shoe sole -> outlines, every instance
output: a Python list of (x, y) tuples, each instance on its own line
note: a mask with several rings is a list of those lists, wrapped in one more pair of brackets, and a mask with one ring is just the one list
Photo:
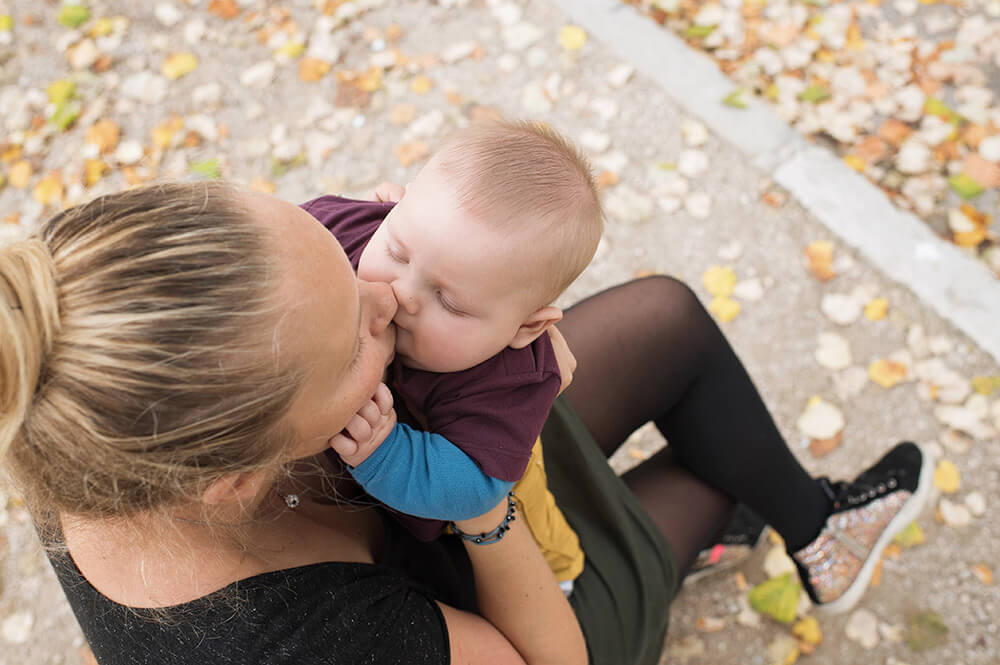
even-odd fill
[(815, 606), (818, 612), (825, 614), (842, 614), (853, 608), (865, 593), (883, 551), (897, 534), (904, 529), (920, 515), (932, 491), (935, 462), (934, 458), (922, 445), (916, 444), (922, 455), (921, 471), (916, 490), (901, 510), (889, 523), (873, 547), (854, 582), (837, 600)]

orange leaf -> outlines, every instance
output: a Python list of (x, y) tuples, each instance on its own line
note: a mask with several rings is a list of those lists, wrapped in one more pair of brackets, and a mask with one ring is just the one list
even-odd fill
[(30, 163), (26, 160), (21, 160), (11, 166), (8, 176), (9, 182), (11, 186), (19, 189), (23, 189), (27, 186), (30, 179), (33, 174), (33, 169)]
[(239, 5), (233, 0), (212, 0), (209, 4), (208, 11), (220, 18), (227, 20), (233, 19), (241, 13)]
[(1000, 187), (1000, 166), (984, 158), (977, 153), (971, 153), (966, 156), (962, 166), (962, 172), (970, 177), (985, 189), (991, 189)]
[(425, 94), (433, 88), (434, 84), (432, 80), (425, 76), (421, 75), (415, 77), (411, 83), (411, 90), (418, 94)]
[(58, 171), (52, 171), (40, 180), (36, 185), (32, 193), (34, 199), (38, 202), (44, 205), (54, 205), (62, 201), (64, 190), (61, 173)]
[(881, 359), (870, 364), (868, 370), (869, 378), (874, 382), (886, 389), (893, 387), (905, 378), (907, 371), (906, 365), (886, 359)]
[(815, 278), (823, 282), (828, 281), (836, 275), (832, 267), (833, 255), (833, 245), (825, 241), (818, 241), (809, 244), (805, 249), (804, 252), (808, 262), (808, 268)]
[(90, 144), (95, 145), (99, 150), (101, 154), (106, 154), (114, 150), (118, 143), (120, 134), (120, 129), (118, 125), (112, 121), (106, 119), (98, 122), (93, 125), (86, 130), (85, 141)]
[(817, 458), (822, 457), (834, 451), (841, 444), (843, 436), (842, 430), (829, 439), (812, 439), (809, 444), (809, 449), (812, 455)]
[(85, 185), (90, 188), (106, 175), (110, 171), (110, 167), (103, 161), (99, 159), (88, 159), (85, 163), (84, 173)]
[(329, 72), (331, 65), (324, 60), (317, 58), (309, 57), (305, 57), (299, 61), (299, 79), (306, 82), (316, 82), (320, 80)]
[(429, 156), (429, 149), (425, 142), (420, 140), (398, 146), (394, 149), (394, 153), (402, 166), (406, 167)]
[(898, 120), (890, 118), (882, 123), (878, 130), (878, 136), (897, 148), (913, 130), (904, 123)]

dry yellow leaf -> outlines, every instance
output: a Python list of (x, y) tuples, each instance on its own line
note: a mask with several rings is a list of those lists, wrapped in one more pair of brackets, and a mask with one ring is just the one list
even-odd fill
[(394, 153), (402, 166), (408, 166), (429, 156), (429, 149), (425, 142), (419, 140), (398, 146), (394, 149)]
[(259, 176), (252, 179), (249, 186), (251, 190), (268, 194), (273, 194), (276, 190), (276, 185), (272, 182), (262, 177)]
[(375, 92), (382, 86), (382, 70), (376, 67), (372, 67), (367, 71), (357, 77), (355, 84), (359, 89), (365, 92)]
[(891, 543), (885, 547), (882, 554), (882, 558), (886, 558), (894, 560), (898, 560), (901, 554), (902, 550), (901, 546), (896, 543)]
[(423, 75), (419, 75), (413, 79), (410, 86), (412, 91), (417, 94), (425, 94), (431, 90), (434, 86), (433, 80)]
[(198, 59), (194, 54), (187, 52), (171, 54), (164, 62), (161, 69), (161, 73), (167, 78), (173, 80), (177, 79), (195, 70), (198, 65)]
[(734, 271), (729, 266), (711, 266), (702, 276), (702, 281), (707, 291), (712, 295), (718, 297), (727, 297), (731, 295), (734, 289), (737, 279)]
[(944, 493), (950, 494), (958, 491), (961, 485), (960, 472), (954, 463), (946, 459), (942, 459), (935, 468), (934, 475), (934, 485)]
[(987, 586), (992, 586), (994, 579), (992, 571), (987, 565), (983, 563), (972, 565), (971, 569), (972, 573), (979, 579), (981, 583)]
[(22, 153), (22, 147), (16, 144), (12, 144), (3, 148), (0, 152), (0, 161), (4, 164), (8, 164), (20, 158)]
[(709, 304), (708, 310), (722, 322), (728, 322), (734, 319), (740, 312), (741, 308), (739, 303), (726, 296), (716, 296)]
[(620, 182), (620, 177), (615, 171), (605, 170), (599, 173), (595, 179), (595, 183), (598, 189), (602, 189), (616, 185)]
[(183, 119), (178, 116), (172, 116), (170, 119), (156, 126), (152, 132), (153, 144), (158, 150), (163, 150), (171, 146), (177, 132), (183, 128)]
[(99, 150), (101, 154), (106, 154), (114, 150), (118, 143), (120, 134), (120, 129), (118, 125), (110, 120), (106, 119), (98, 122), (87, 129), (85, 135), (85, 141), (90, 144), (95, 145)]
[(110, 171), (110, 167), (103, 160), (97, 159), (87, 159), (85, 163), (84, 174), (85, 185), (90, 188), (106, 175)]
[(854, 170), (860, 173), (864, 173), (867, 167), (867, 162), (862, 157), (852, 154), (848, 154), (843, 158), (845, 163)]
[(978, 227), (972, 230), (963, 232), (953, 232), (953, 242), (960, 247), (973, 248), (977, 247), (986, 239), (987, 235), (986, 228)]
[(824, 282), (833, 278), (836, 274), (832, 267), (834, 249), (832, 243), (824, 241), (816, 241), (806, 246), (804, 253), (807, 259), (810, 272), (820, 281)]
[(296, 58), (304, 52), (305, 48), (305, 43), (294, 41), (289, 41), (281, 47), (275, 50), (275, 55), (278, 56), (290, 59)]
[(61, 202), (64, 190), (61, 173), (58, 171), (51, 171), (37, 183), (32, 192), (33, 198), (38, 202), (44, 205), (54, 205)]
[(801, 619), (794, 624), (791, 629), (792, 634), (804, 642), (811, 645), (818, 645), (822, 643), (822, 632), (818, 622), (814, 617), (808, 616)]
[(234, 0), (212, 0), (208, 7), (208, 11), (220, 18), (228, 20), (234, 18), (240, 14), (241, 10), (239, 6)]
[(558, 37), (558, 41), (563, 48), (570, 51), (578, 51), (585, 45), (587, 38), (586, 32), (578, 26), (572, 25), (566, 25), (560, 31)]
[(871, 380), (884, 388), (890, 388), (896, 385), (906, 377), (907, 367), (901, 363), (896, 362), (886, 359), (881, 359), (871, 363), (868, 368), (868, 375)]
[(884, 319), (887, 315), (889, 304), (888, 300), (884, 298), (875, 298), (865, 305), (864, 312), (866, 317), (873, 321)]
[(96, 20), (89, 33), (92, 38), (108, 37), (114, 30), (114, 21), (110, 18), (105, 17)]
[(881, 577), (883, 566), (883, 560), (880, 558), (876, 564), (875, 568), (873, 572), (872, 576), (869, 581), (869, 585), (871, 588), (875, 588), (879, 586), (881, 581)]
[(306, 57), (301, 60), (299, 64), (299, 79), (306, 82), (315, 82), (320, 80), (331, 70), (331, 65), (326, 61), (318, 58)]
[(400, 126), (410, 124), (415, 118), (417, 110), (415, 106), (411, 104), (401, 104), (394, 107), (390, 113), (390, 122), (394, 125)]
[(21, 160), (12, 165), (8, 174), (9, 182), (11, 186), (20, 189), (25, 188), (28, 184), (33, 173), (33, 169), (30, 163), (26, 160)]

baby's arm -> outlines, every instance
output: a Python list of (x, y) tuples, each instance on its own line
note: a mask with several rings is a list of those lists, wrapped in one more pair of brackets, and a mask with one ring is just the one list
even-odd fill
[(352, 417), (344, 431), (333, 438), (331, 445), (349, 467), (350, 473), (368, 493), (390, 507), (413, 516), (445, 520), (469, 519), (481, 515), (496, 505), (514, 484), (485, 475), (469, 456), (442, 436), (428, 432), (421, 432), (397, 423), (391, 393), (384, 384), (380, 384), (374, 396)]

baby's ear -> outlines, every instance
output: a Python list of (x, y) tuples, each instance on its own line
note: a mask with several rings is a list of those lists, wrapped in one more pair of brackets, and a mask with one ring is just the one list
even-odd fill
[(523, 348), (530, 344), (550, 327), (562, 320), (563, 314), (561, 309), (552, 306), (548, 306), (539, 309), (528, 316), (519, 328), (509, 346), (516, 349)]

